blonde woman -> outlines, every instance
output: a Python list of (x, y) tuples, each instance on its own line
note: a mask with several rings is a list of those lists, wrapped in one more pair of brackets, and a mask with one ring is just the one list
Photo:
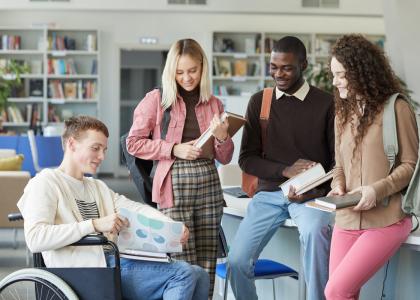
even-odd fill
[[(194, 39), (183, 39), (174, 43), (169, 51), (162, 77), (162, 94), (156, 89), (148, 93), (135, 109), (133, 121), (127, 140), (127, 151), (138, 158), (159, 161), (154, 175), (152, 197), (154, 202), (158, 203), (159, 209), (168, 216), (176, 220), (184, 222), (190, 231), (190, 237), (182, 253), (173, 257), (204, 267), (211, 277), (210, 298), (213, 288), (217, 249), (217, 239), (223, 208), (223, 196), (217, 171), (213, 159), (202, 157), (201, 150), (192, 144), (210, 125), (214, 138), (213, 157), (223, 164), (229, 163), (233, 153), (233, 143), (227, 131), (228, 127), (227, 121), (221, 122), (219, 116), (223, 111), (223, 106), (219, 99), (211, 95), (208, 63), (205, 53), (199, 44)], [(170, 109), (170, 119), (166, 137), (161, 139), (161, 127), (164, 111)], [(152, 139), (148, 138), (152, 132)]]

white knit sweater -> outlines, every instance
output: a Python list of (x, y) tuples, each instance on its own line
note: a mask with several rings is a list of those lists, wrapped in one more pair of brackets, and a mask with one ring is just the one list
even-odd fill
[[(46, 267), (105, 267), (106, 263), (102, 246), (85, 246), (81, 247), (67, 246), (87, 235), (95, 232), (92, 220), (83, 220), (75, 201), (75, 197), (61, 171), (57, 169), (45, 169), (31, 179), (25, 189), (23, 195), (17, 204), (24, 218), (24, 229), (27, 246), (33, 252), (42, 252)], [(170, 219), (155, 209), (147, 205), (132, 201), (112, 191), (101, 180), (85, 177), (83, 181), (88, 195), (96, 200), (99, 213), (102, 217), (118, 212), (120, 208), (124, 208), (142, 213), (157, 219), (166, 220)], [(108, 239), (115, 240), (115, 236), (107, 235)]]

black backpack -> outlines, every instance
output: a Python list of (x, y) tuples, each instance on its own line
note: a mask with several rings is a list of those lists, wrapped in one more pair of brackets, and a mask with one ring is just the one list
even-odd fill
[[(127, 152), (126, 141), (128, 134), (128, 132), (121, 137), (120, 141), (124, 159), (127, 167), (139, 193), (144, 202), (149, 205), (156, 208), (157, 204), (152, 201), (152, 190), (153, 178), (157, 165), (159, 161), (147, 160), (142, 159), (134, 156)], [(170, 120), (170, 111), (171, 107), (170, 107), (164, 111), (163, 119), (161, 126), (161, 139), (165, 139), (167, 133)], [(149, 137), (151, 140), (152, 136), (152, 132)]]

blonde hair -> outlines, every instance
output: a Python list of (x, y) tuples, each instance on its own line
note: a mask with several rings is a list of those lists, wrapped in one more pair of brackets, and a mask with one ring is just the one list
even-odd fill
[(209, 100), (211, 96), (210, 82), (208, 60), (201, 46), (194, 39), (181, 39), (174, 43), (170, 48), (162, 75), (162, 87), (163, 91), (161, 99), (161, 103), (164, 110), (168, 108), (176, 101), (178, 92), (177, 87), (176, 78), (175, 80), (177, 66), (180, 58), (183, 55), (188, 55), (193, 59), (201, 63), (200, 95), (200, 101), (205, 102)]

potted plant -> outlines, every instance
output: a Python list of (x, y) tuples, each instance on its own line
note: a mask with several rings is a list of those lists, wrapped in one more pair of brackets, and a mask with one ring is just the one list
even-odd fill
[(322, 63), (314, 64), (309, 64), (304, 74), (307, 81), (311, 84), (327, 92), (332, 93), (333, 89), (332, 80), (329, 75), (328, 64), (321, 62)]
[(14, 60), (2, 60), (0, 63), (0, 119), (2, 119), (2, 112), (6, 110), (7, 105), (7, 101), (13, 89), (22, 86), (21, 74), (26, 73), (30, 70), (27, 64), (21, 64)]

